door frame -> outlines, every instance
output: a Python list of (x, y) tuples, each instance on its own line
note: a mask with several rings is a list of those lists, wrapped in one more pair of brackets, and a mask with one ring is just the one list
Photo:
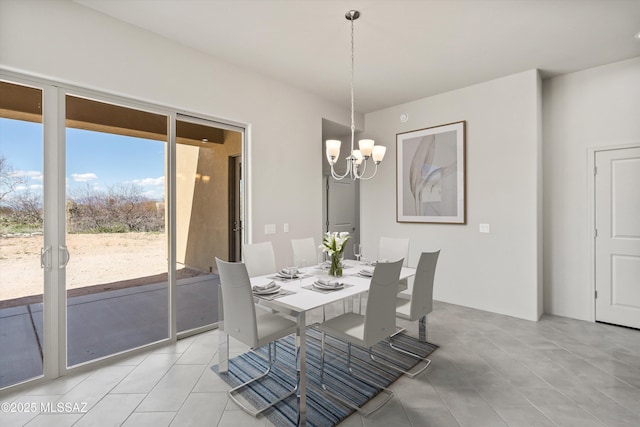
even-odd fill
[(640, 148), (640, 140), (634, 142), (604, 146), (592, 147), (588, 148), (587, 171), (588, 180), (587, 192), (589, 200), (588, 205), (587, 222), (588, 254), (589, 259), (588, 266), (588, 281), (589, 285), (588, 290), (589, 299), (591, 302), (589, 320), (596, 323), (596, 300), (595, 296), (596, 286), (596, 241), (595, 237), (596, 221), (595, 213), (596, 209), (595, 185), (596, 177), (595, 171), (596, 159), (596, 153), (604, 151), (609, 151), (632, 148)]
[[(242, 215), (242, 205), (243, 201), (240, 200), (240, 195), (236, 193), (236, 189), (240, 187), (240, 183), (242, 179), (243, 168), (242, 163), (242, 154), (228, 155), (229, 178), (228, 179), (228, 191), (229, 239), (229, 261), (238, 262), (242, 260), (242, 247), (244, 239), (244, 225)], [(239, 242), (236, 241), (236, 232), (240, 232), (240, 237)], [(239, 223), (234, 224), (236, 216), (240, 218)], [(238, 230), (234, 230), (236, 226)]]

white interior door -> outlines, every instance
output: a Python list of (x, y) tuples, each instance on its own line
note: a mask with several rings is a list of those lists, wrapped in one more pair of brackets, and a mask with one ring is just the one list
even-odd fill
[(345, 258), (353, 259), (353, 243), (359, 243), (358, 223), (359, 205), (357, 183), (349, 179), (338, 181), (328, 176), (327, 190), (328, 194), (327, 198), (328, 202), (327, 207), (327, 231), (336, 232), (349, 232), (352, 236), (348, 242), (344, 252)]
[(595, 182), (595, 219), (596, 229), (595, 250), (596, 320), (640, 329), (640, 147), (600, 151), (595, 154), (596, 175)]

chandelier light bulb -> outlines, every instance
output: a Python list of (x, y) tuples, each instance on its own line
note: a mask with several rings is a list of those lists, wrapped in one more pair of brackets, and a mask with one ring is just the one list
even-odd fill
[(340, 140), (326, 140), (326, 155), (329, 163), (334, 164), (338, 160), (340, 152), (341, 142)]
[(386, 147), (385, 146), (375, 145), (372, 152), (372, 157), (373, 161), (377, 164), (381, 162), (383, 159), (385, 155), (386, 151)]
[(360, 165), (362, 163), (363, 159), (363, 155), (360, 150), (354, 150), (352, 153), (353, 158), (356, 165)]
[(359, 141), (359, 148), (363, 155), (365, 159), (368, 159), (371, 155), (375, 143), (374, 140), (370, 139), (363, 139)]

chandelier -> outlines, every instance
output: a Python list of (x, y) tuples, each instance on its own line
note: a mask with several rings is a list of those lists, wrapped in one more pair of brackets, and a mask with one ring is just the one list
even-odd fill
[[(366, 180), (370, 179), (376, 174), (378, 166), (383, 159), (386, 151), (386, 146), (375, 145), (374, 139), (363, 139), (358, 142), (358, 150), (354, 149), (354, 135), (355, 131), (354, 110), (354, 86), (353, 82), (354, 78), (354, 21), (359, 18), (360, 14), (358, 10), (350, 10), (345, 15), (346, 19), (351, 21), (351, 80), (350, 84), (351, 104), (351, 147), (350, 155), (346, 157), (346, 170), (344, 174), (340, 175), (335, 171), (334, 166), (338, 160), (340, 152), (341, 140), (326, 140), (326, 156), (331, 168), (331, 174), (334, 179), (341, 180), (348, 176), (353, 180), (359, 179)], [(367, 165), (369, 158), (373, 161), (375, 168), (373, 172), (369, 176), (365, 177)]]

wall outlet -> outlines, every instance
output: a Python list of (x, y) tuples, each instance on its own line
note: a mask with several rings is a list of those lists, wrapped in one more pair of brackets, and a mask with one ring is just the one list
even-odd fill
[(479, 232), (482, 233), (490, 233), (490, 225), (488, 224), (479, 224)]
[(266, 235), (271, 234), (275, 234), (276, 232), (276, 225), (274, 224), (265, 224), (265, 231), (264, 231)]

